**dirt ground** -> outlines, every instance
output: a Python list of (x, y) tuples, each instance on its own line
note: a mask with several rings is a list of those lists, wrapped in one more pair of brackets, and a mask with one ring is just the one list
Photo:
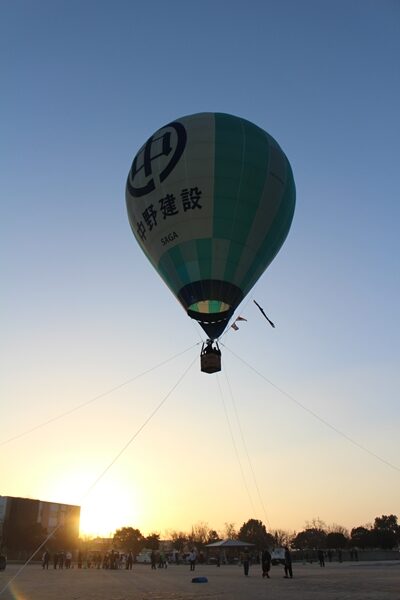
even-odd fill
[[(170, 566), (166, 569), (153, 571), (146, 565), (135, 565), (132, 571), (119, 571), (86, 569), (54, 570), (43, 571), (41, 566), (30, 565), (23, 570), (5, 591), (0, 594), (0, 600), (220, 600), (376, 600), (400, 600), (400, 561), (385, 561), (385, 562), (329, 563), (323, 569), (317, 564), (293, 564), (293, 579), (284, 579), (282, 566), (271, 567), (271, 579), (262, 579), (259, 565), (251, 566), (249, 577), (245, 577), (241, 568), (237, 566), (197, 566), (194, 575), (187, 566)], [(0, 591), (21, 567), (8, 565), (6, 571), (0, 573)], [(192, 576), (206, 576), (209, 583), (192, 583)]]

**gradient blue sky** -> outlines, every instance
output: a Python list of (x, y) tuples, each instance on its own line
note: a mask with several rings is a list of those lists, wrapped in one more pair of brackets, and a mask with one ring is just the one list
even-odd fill
[[(240, 311), (249, 321), (224, 338), (226, 345), (287, 393), (362, 445), (398, 467), (400, 418), (399, 391), (399, 270), (400, 4), (395, 1), (169, 2), (3, 1), (0, 8), (1, 114), (1, 175), (2, 385), (0, 442), (91, 398), (197, 343), (200, 334), (141, 253), (128, 225), (124, 196), (125, 179), (134, 154), (152, 132), (175, 117), (205, 111), (222, 111), (245, 117), (274, 135), (292, 163), (297, 189), (297, 206), (292, 228), (284, 247), (252, 293), (278, 326), (271, 330), (252, 303), (243, 303)], [(199, 350), (198, 346), (168, 365), (65, 418), (2, 447), (0, 493), (83, 504), (82, 529), (105, 533), (120, 525), (135, 525), (144, 531), (187, 528), (200, 519), (218, 530), (226, 520), (238, 524), (251, 517), (268, 520), (268, 526), (299, 530), (312, 517), (349, 526), (362, 524), (383, 513), (400, 513), (400, 473), (357, 448), (290, 401), (225, 350), (220, 394), (217, 378), (200, 374), (197, 363), (150, 423), (87, 499), (82, 500), (87, 489), (172, 387)], [(95, 526), (96, 508), (107, 524)], [(230, 432), (222, 401), (232, 424)]]

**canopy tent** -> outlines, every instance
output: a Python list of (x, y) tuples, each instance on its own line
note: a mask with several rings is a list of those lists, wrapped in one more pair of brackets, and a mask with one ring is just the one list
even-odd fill
[(241, 548), (253, 546), (255, 545), (252, 543), (242, 541), (234, 539), (226, 539), (217, 542), (211, 543), (206, 545), (207, 548), (224, 549), (231, 548)]
[(218, 567), (220, 563), (229, 564), (236, 564), (242, 561), (242, 552), (254, 546), (255, 544), (235, 539), (225, 539), (220, 541), (208, 544), (206, 546), (212, 556), (213, 554), (216, 558)]

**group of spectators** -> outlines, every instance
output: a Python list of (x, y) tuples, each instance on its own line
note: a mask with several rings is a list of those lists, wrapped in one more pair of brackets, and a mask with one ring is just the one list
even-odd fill
[[(284, 578), (293, 578), (292, 561), (292, 556), (289, 549), (286, 545), (283, 549), (284, 551), (284, 558), (279, 560), (280, 563), (283, 564), (284, 570)], [(270, 572), (272, 561), (272, 557), (268, 547), (262, 551), (261, 556), (262, 577), (270, 578), (269, 572)], [(248, 575), (248, 571), (249, 569), (247, 564), (247, 573), (246, 570), (246, 562), (243, 563), (244, 567), (245, 575)]]
[[(113, 550), (103, 554), (96, 552), (90, 552), (84, 555), (79, 550), (75, 565), (78, 569), (82, 568), (107, 569), (124, 569), (131, 570), (136, 559), (135, 555), (131, 552), (123, 553)], [(195, 570), (195, 566), (197, 562), (204, 563), (204, 556), (202, 552), (198, 555), (194, 548), (190, 553), (181, 555), (177, 552), (167, 555), (162, 551), (152, 551), (149, 557), (152, 569), (161, 568), (167, 568), (168, 564), (172, 562), (177, 565), (182, 563), (189, 563), (191, 572)], [(49, 551), (46, 549), (42, 556), (42, 569), (48, 569), (52, 561), (54, 569), (72, 568), (72, 553), (63, 551), (54, 552), (51, 556)]]
[[(90, 553), (84, 558), (81, 552), (78, 552), (76, 568), (80, 569), (84, 566), (85, 568), (108, 569), (124, 569), (131, 570), (135, 561), (135, 557), (132, 552), (122, 553), (113, 550), (102, 555), (99, 553)], [(70, 569), (72, 565), (72, 552), (62, 550), (53, 554), (52, 563), (54, 569)], [(164, 552), (160, 552), (152, 551), (150, 556), (151, 566), (152, 569), (161, 568), (167, 568), (168, 564), (168, 560)], [(267, 548), (257, 558), (259, 563), (261, 557), (262, 577), (270, 578), (269, 574), (272, 562), (271, 554)], [(285, 547), (284, 561), (282, 560), (286, 578), (293, 578), (292, 565), (292, 558), (289, 549)], [(185, 558), (185, 562), (189, 562), (190, 566), (190, 571), (194, 571), (197, 562), (204, 562), (204, 557), (201, 552), (199, 557), (196, 550), (192, 549), (190, 553)], [(249, 551), (245, 548), (240, 558), (244, 569), (245, 576), (249, 575), (249, 568), (252, 561)], [(42, 556), (42, 568), (48, 570), (51, 560), (50, 552), (46, 549)], [(176, 565), (180, 562), (178, 552), (173, 557)], [(220, 560), (217, 560), (217, 566), (220, 566)]]
[[(132, 552), (124, 554), (113, 550), (110, 552), (106, 552), (103, 556), (100, 553), (90, 554), (89, 553), (85, 559), (81, 552), (78, 552), (77, 561), (77, 568), (80, 569), (84, 567), (89, 568), (118, 569), (125, 568), (131, 571), (134, 561), (134, 556)], [(72, 568), (72, 553), (62, 551), (53, 553), (53, 565), (54, 569)], [(46, 549), (42, 556), (42, 569), (48, 569), (51, 559), (50, 552)]]
[(195, 565), (197, 562), (204, 563), (205, 560), (203, 552), (198, 553), (194, 547), (189, 553), (180, 553), (175, 550), (166, 555), (164, 551), (152, 551), (150, 555), (151, 565), (151, 569), (162, 568), (167, 568), (168, 564), (170, 563), (178, 565), (181, 564), (189, 564), (191, 572), (195, 570)]
[[(53, 565), (54, 569), (64, 569), (62, 568), (70, 569), (72, 564), (72, 553), (69, 551), (66, 552), (62, 550), (62, 551), (53, 553)], [(51, 557), (50, 552), (46, 549), (42, 556), (42, 569), (48, 569)]]

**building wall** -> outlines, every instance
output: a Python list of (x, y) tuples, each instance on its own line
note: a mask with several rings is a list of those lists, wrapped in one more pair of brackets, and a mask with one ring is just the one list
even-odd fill
[(38, 521), (43, 527), (49, 533), (59, 526), (66, 526), (78, 536), (79, 534), (80, 506), (76, 506), (63, 504), (40, 501), (38, 511)]
[(0, 534), (1, 538), (0, 545), (24, 551), (24, 545), (28, 548), (33, 546), (37, 548), (37, 540), (43, 540), (43, 536), (52, 533), (56, 528), (55, 539), (60, 538), (60, 544), (65, 540), (65, 544), (71, 546), (77, 542), (79, 535), (80, 507), (76, 506), (42, 501), (34, 499), (7, 497), (0, 496)]
[(2, 496), (0, 496), (0, 550), (1, 548), (1, 543), (3, 536), (3, 525), (5, 521), (6, 517), (7, 509), (7, 498)]

